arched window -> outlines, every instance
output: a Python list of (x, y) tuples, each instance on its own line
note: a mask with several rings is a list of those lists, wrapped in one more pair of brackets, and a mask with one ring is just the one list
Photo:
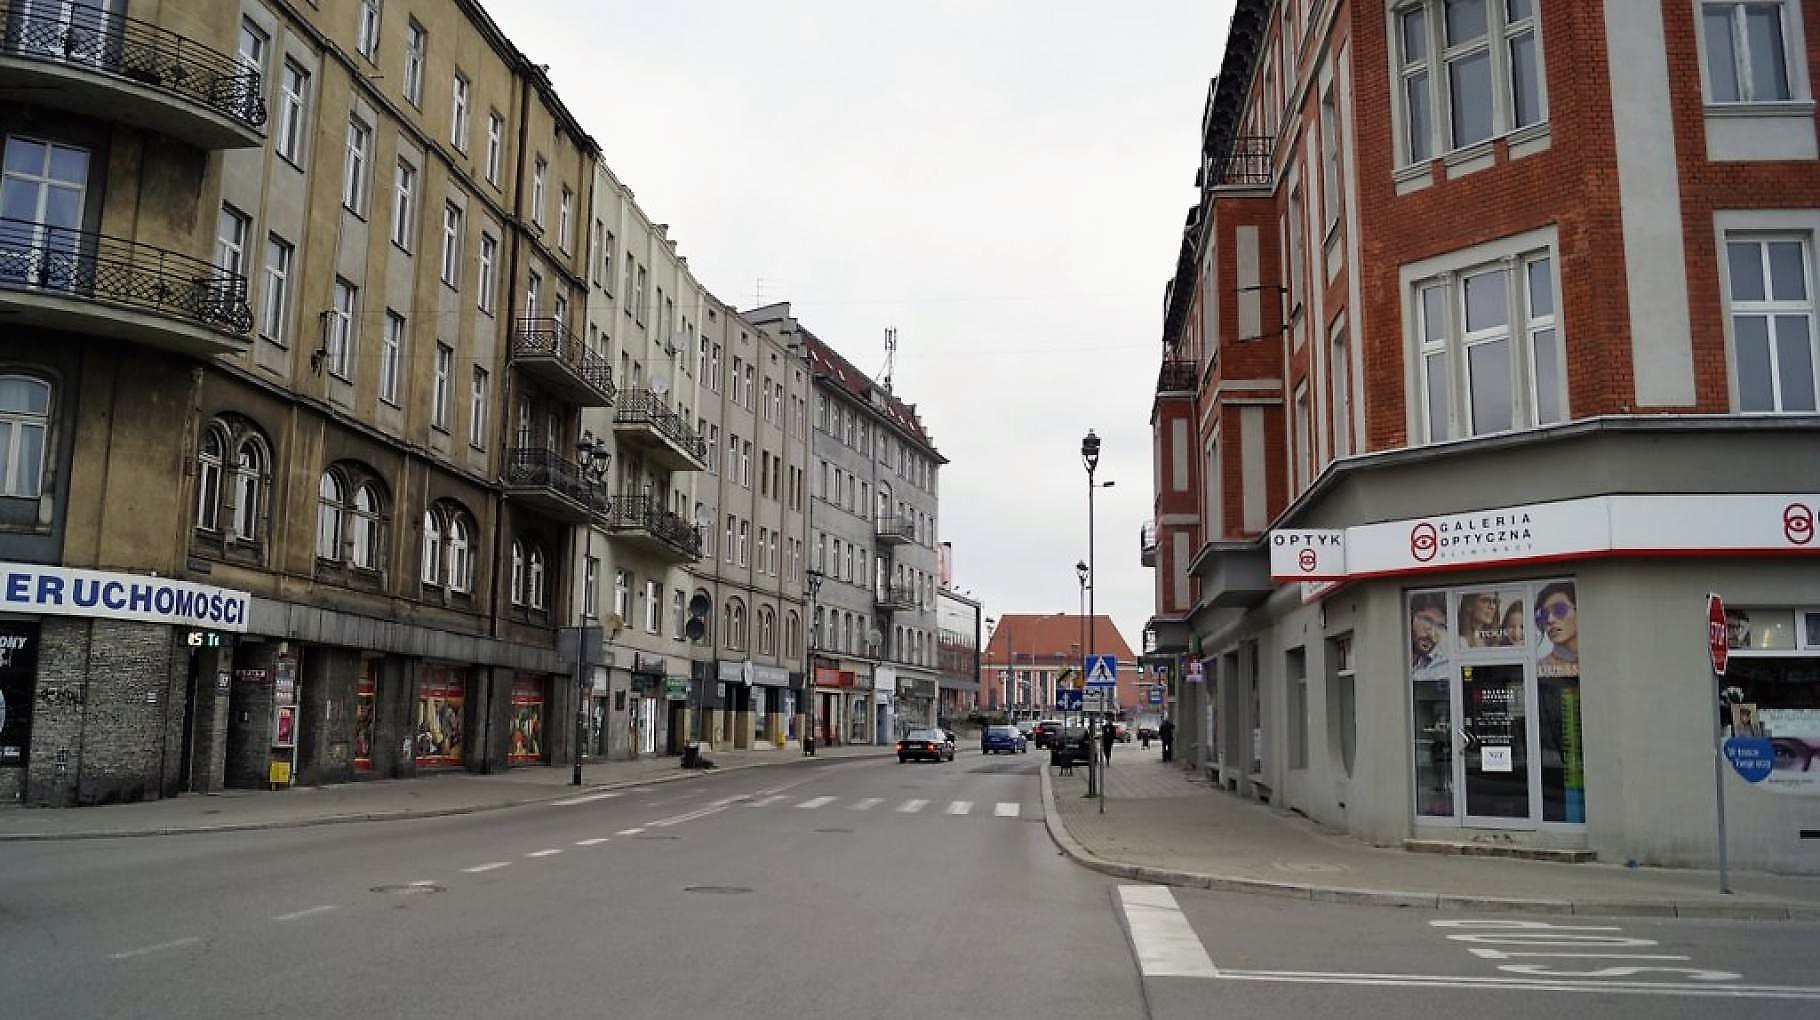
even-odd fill
[(773, 626), (774, 622), (773, 612), (769, 608), (761, 607), (758, 614), (758, 641), (760, 654), (769, 655), (775, 655)]
[(842, 613), (841, 622), (841, 633), (839, 646), (841, 650), (850, 652), (854, 649), (853, 638), (853, 618), (851, 614)]
[(212, 531), (217, 529), (219, 500), (224, 461), (225, 443), (220, 429), (212, 425), (204, 429), (198, 453), (197, 494), (195, 523), (197, 527)]
[(451, 590), (466, 593), (472, 591), (472, 555), (468, 526), (462, 514), (451, 511), (448, 523), (448, 585)]
[(545, 608), (545, 565), (543, 553), (539, 547), (533, 546), (529, 554), (529, 563), (527, 579), (528, 599), (531, 608), (541, 610)]
[(362, 484), (356, 490), (348, 517), (353, 565), (366, 569), (379, 569), (382, 539), (381, 516), (382, 507), (379, 496), (372, 484)]
[(323, 474), (319, 482), (319, 503), (316, 554), (320, 559), (339, 561), (342, 557), (343, 529), (342, 511), (346, 496), (344, 482), (331, 470)]
[(441, 561), (443, 545), (443, 535), (440, 518), (435, 510), (425, 510), (423, 517), (423, 528), (420, 573), (420, 580), (423, 584), (432, 585), (440, 584), (441, 579)]
[(526, 559), (524, 547), (521, 541), (514, 540), (511, 547), (511, 561), (510, 586), (511, 600), (514, 605), (525, 605), (525, 587)]
[(794, 661), (801, 656), (801, 619), (793, 612), (787, 614), (785, 620), (785, 655)]
[(728, 627), (727, 646), (732, 649), (744, 649), (746, 645), (746, 618), (743, 603), (736, 599), (731, 599), (727, 604)]
[(34, 498), (40, 497), (46, 442), (50, 420), (51, 385), (43, 380), (21, 375), (0, 375), (0, 496)]
[(814, 609), (812, 621), (812, 628), (810, 639), (812, 647), (820, 648), (825, 646), (826, 636), (824, 611), (820, 606)]
[(256, 437), (249, 436), (241, 440), (237, 450), (231, 491), (233, 535), (244, 542), (257, 539), (263, 488), (269, 462), (263, 443)]
[(893, 637), (890, 652), (890, 657), (900, 660), (905, 659), (904, 650), (905, 635), (903, 626), (899, 625), (893, 628)]

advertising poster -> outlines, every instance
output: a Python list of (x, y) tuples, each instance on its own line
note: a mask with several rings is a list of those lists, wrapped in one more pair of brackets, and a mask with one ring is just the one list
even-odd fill
[(24, 767), (28, 763), (37, 640), (37, 625), (8, 623), (0, 625), (0, 767)]
[(297, 708), (293, 704), (276, 707), (274, 738), (274, 746), (281, 748), (293, 748), (296, 742), (296, 732)]
[[(1733, 655), (1727, 669), (1720, 719), (1726, 736), (1765, 743), (1774, 763), (1768, 775), (1753, 787), (1776, 793), (1820, 796), (1820, 659), (1810, 650), (1802, 655)], [(1737, 648), (1783, 651), (1779, 635), (1795, 621), (1790, 610), (1728, 609), (1727, 616)], [(1746, 627), (1740, 634), (1731, 618), (1740, 617)]]
[(374, 738), (376, 703), (376, 680), (371, 671), (377, 669), (378, 662), (370, 659), (367, 664), (368, 673), (359, 678), (356, 684), (355, 701), (355, 715), (353, 735), (353, 764), (355, 769), (361, 771), (372, 771), (372, 752)]
[(1489, 588), (1467, 591), (1458, 595), (1455, 630), (1461, 650), (1520, 647), (1524, 645), (1526, 632), (1522, 588)]
[(539, 680), (521, 677), (514, 679), (512, 691), (512, 715), (509, 734), (508, 761), (514, 763), (537, 763), (543, 761), (542, 737), (544, 702), (543, 683)]
[(1447, 678), (1451, 672), (1451, 642), (1447, 624), (1448, 610), (1446, 594), (1442, 592), (1416, 592), (1409, 597), (1409, 630), (1411, 673), (1412, 679), (1417, 682)]
[(419, 765), (460, 765), (463, 751), (463, 712), (465, 701), (465, 674), (442, 667), (425, 667), (419, 685), (416, 717), (415, 758)]
[(1535, 588), (1533, 616), (1534, 636), (1531, 647), (1535, 655), (1542, 764), (1543, 820), (1578, 824), (1585, 821), (1583, 750), (1578, 642), (1577, 588), (1572, 581), (1552, 581)]

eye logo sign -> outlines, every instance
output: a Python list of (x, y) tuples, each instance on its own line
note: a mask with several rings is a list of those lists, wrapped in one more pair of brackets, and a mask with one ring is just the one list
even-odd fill
[(1410, 553), (1415, 560), (1425, 563), (1434, 559), (1438, 550), (1438, 531), (1432, 523), (1422, 522), (1414, 526), (1411, 530), (1409, 540)]
[(1298, 565), (1303, 572), (1310, 573), (1316, 569), (1319, 555), (1312, 549), (1304, 549), (1298, 555)]
[(1790, 543), (1797, 545), (1807, 545), (1813, 541), (1815, 529), (1814, 511), (1804, 504), (1798, 502), (1787, 505), (1783, 511), (1783, 526), (1785, 536)]

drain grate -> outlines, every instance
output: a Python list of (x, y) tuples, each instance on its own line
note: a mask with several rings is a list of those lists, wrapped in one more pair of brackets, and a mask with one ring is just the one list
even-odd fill
[(445, 887), (427, 882), (415, 882), (406, 884), (388, 884), (371, 887), (370, 892), (392, 895), (412, 895), (441, 893), (446, 891)]
[(706, 894), (724, 894), (731, 895), (752, 893), (752, 888), (736, 886), (701, 885), (685, 887), (686, 892)]

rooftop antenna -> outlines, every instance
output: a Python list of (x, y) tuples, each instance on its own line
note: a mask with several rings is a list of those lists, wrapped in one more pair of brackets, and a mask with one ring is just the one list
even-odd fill
[(887, 394), (892, 393), (892, 377), (897, 346), (896, 331), (895, 327), (887, 327), (885, 331), (884, 343), (885, 351), (885, 360), (883, 369), (880, 375), (880, 382), (883, 389)]

